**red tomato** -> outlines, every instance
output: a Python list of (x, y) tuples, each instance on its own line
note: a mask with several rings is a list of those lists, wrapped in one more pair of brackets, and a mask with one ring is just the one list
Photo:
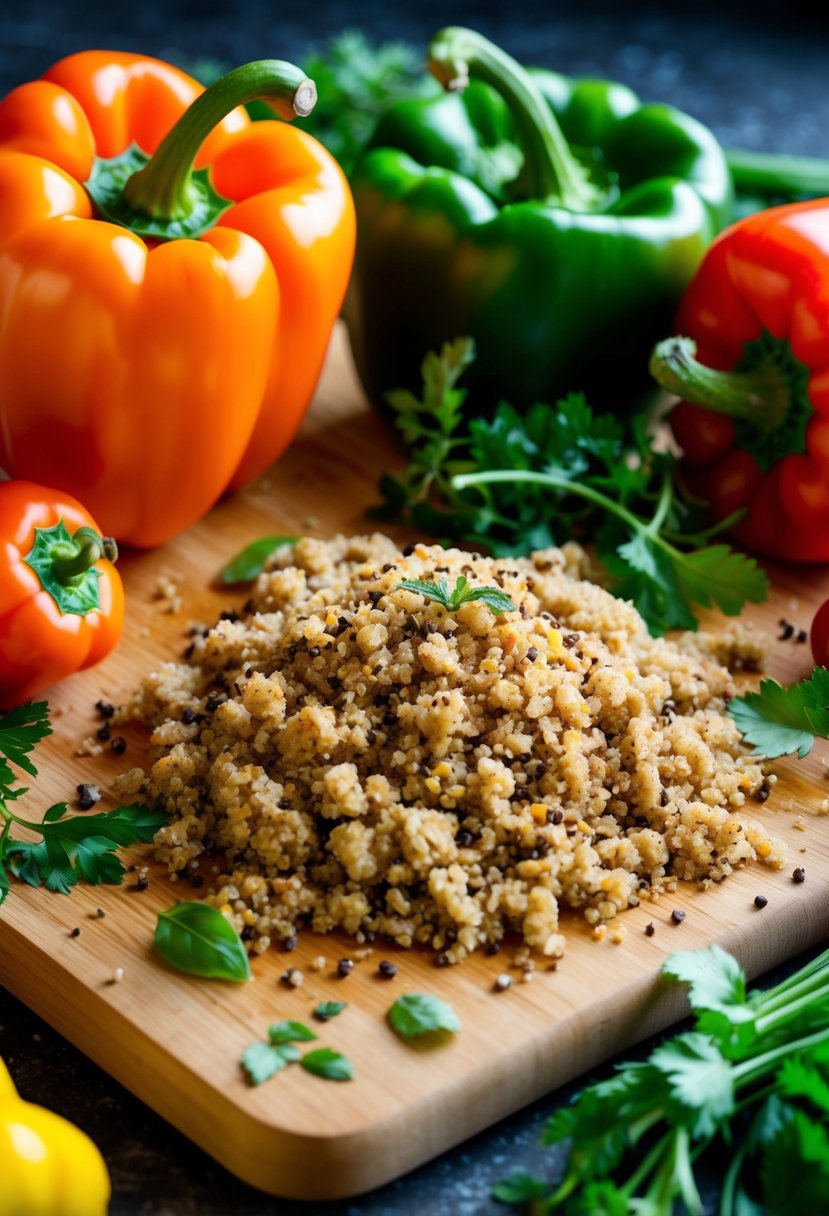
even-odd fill
[(810, 636), (811, 644), (814, 660), (817, 665), (829, 667), (829, 600), (826, 600), (818, 610), (812, 622)]

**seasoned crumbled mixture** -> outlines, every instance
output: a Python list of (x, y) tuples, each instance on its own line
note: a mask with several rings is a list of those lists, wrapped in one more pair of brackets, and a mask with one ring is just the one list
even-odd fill
[[(528, 946), (554, 959), (563, 952), (559, 907), (582, 909), (592, 924), (607, 922), (669, 876), (697, 882), (718, 881), (757, 856), (776, 868), (784, 863), (782, 847), (740, 810), (763, 783), (762, 766), (748, 759), (722, 699), (735, 691), (728, 672), (711, 658), (699, 638), (652, 639), (634, 608), (579, 577), (585, 558), (575, 545), (499, 561), (420, 544), (405, 558), (388, 538), (377, 536), (305, 541), (279, 551), (273, 571), (260, 576), (243, 619), (224, 619), (195, 640), (188, 663), (167, 664), (144, 680), (129, 711), (151, 726), (155, 761), (144, 783), (145, 794), (171, 816), (156, 838), (158, 854), (173, 874), (188, 870), (201, 854), (224, 856), (224, 870), (207, 894), (259, 953), (306, 925), (323, 932), (339, 926), (351, 935), (382, 934), (405, 946), (422, 941), (453, 962), (515, 930)], [(499, 585), (518, 609), (496, 618), (481, 602), (468, 602), (454, 614), (396, 585), (401, 579), (445, 577), (451, 587), (461, 572), (475, 585)], [(132, 793), (141, 778), (128, 774)]]

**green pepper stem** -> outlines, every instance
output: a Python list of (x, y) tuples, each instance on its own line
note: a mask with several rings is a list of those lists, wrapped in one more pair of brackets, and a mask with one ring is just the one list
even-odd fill
[(789, 381), (771, 359), (765, 359), (753, 370), (725, 372), (705, 366), (696, 357), (696, 343), (688, 337), (671, 337), (657, 344), (651, 356), (650, 373), (661, 387), (691, 403), (733, 418), (749, 421), (760, 430), (772, 431), (780, 425), (792, 401)]
[(787, 197), (800, 195), (817, 197), (829, 195), (829, 162), (818, 158), (798, 157), (732, 149), (725, 153), (738, 193), (757, 194), (770, 197), (781, 196)]
[(70, 543), (56, 543), (51, 549), (50, 555), (54, 579), (64, 585), (68, 585), (92, 568), (103, 558), (114, 562), (117, 558), (117, 544), (112, 538), (102, 537), (91, 527), (80, 527), (72, 536)]
[(555, 199), (570, 211), (590, 210), (598, 196), (571, 150), (545, 98), (530, 76), (515, 60), (480, 34), (462, 27), (449, 27), (437, 33), (430, 47), (429, 69), (446, 91), (463, 91), (472, 79), (479, 79), (494, 88), (504, 99), (517, 126), (524, 156), (526, 180), (531, 196), (541, 199)]
[(148, 163), (129, 178), (122, 193), (133, 210), (160, 220), (178, 220), (190, 214), (194, 206), (190, 190), (194, 162), (201, 145), (216, 125), (237, 107), (257, 98), (268, 99), (282, 118), (289, 120), (297, 116), (307, 116), (313, 110), (317, 97), (315, 84), (296, 66), (281, 60), (259, 60), (236, 68), (215, 82), (195, 100), (165, 137)]

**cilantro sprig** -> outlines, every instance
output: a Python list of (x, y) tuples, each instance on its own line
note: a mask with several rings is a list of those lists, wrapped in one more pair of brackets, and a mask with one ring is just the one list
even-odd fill
[(403, 580), (396, 585), (395, 589), (401, 588), (422, 595), (427, 599), (438, 603), (449, 612), (455, 612), (466, 602), (483, 602), (496, 617), (510, 611), (515, 611), (515, 606), (510, 597), (496, 586), (471, 586), (465, 576), (457, 576), (455, 587), (450, 591), (445, 579), (441, 578), (435, 582), (416, 579)]
[(703, 1209), (695, 1174), (697, 1163), (712, 1148), (727, 1151), (729, 1164), (722, 1191), (719, 1216), (747, 1216), (765, 1211), (783, 1216), (829, 1209), (829, 950), (769, 991), (746, 993), (745, 974), (733, 958), (717, 946), (671, 955), (663, 968), (668, 979), (687, 984), (695, 1021), (694, 1028), (659, 1045), (645, 1061), (621, 1065), (610, 1079), (587, 1087), (570, 1106), (557, 1111), (545, 1126), (541, 1142), (552, 1145), (570, 1141), (564, 1177), (555, 1189), (529, 1174), (514, 1175), (497, 1184), (492, 1195), (506, 1204), (532, 1201), (533, 1213), (569, 1216), (671, 1216), (680, 1210), (699, 1216)]
[(442, 539), (458, 540), (501, 556), (525, 553), (575, 538), (593, 544), (614, 593), (633, 602), (654, 634), (698, 627), (697, 610), (716, 606), (728, 615), (738, 615), (747, 601), (759, 602), (768, 596), (768, 577), (753, 559), (711, 539), (736, 521), (733, 517), (713, 527), (677, 493), (672, 452), (657, 450), (641, 416), (626, 424), (614, 415), (594, 413), (581, 394), (571, 394), (553, 405), (537, 404), (522, 414), (506, 403), (500, 404), (491, 418), (465, 417), (466, 392), (457, 382), (476, 355), (472, 339), (459, 338), (423, 359), (423, 396), (399, 389), (387, 395), (411, 460), (401, 477), (384, 476), (379, 485), (385, 501), (373, 514), (409, 523)]
[[(118, 848), (141, 842), (149, 842), (165, 820), (165, 815), (138, 804), (120, 807), (109, 813), (69, 816), (66, 803), (56, 804), (46, 810), (40, 823), (14, 814), (9, 804), (28, 791), (17, 783), (15, 767), (35, 778), (38, 771), (30, 756), (39, 741), (51, 733), (47, 702), (25, 704), (4, 714), (0, 721), (0, 905), (11, 890), (10, 874), (30, 885), (66, 894), (82, 879), (91, 884), (120, 884), (126, 870), (116, 854)], [(16, 825), (40, 835), (40, 841), (22, 841), (11, 834)]]
[(816, 737), (829, 738), (829, 670), (817, 666), (809, 678), (787, 687), (782, 686), (774, 679), (763, 679), (758, 690), (729, 702), (728, 712), (738, 725), (746, 742), (753, 745), (755, 754), (771, 759), (797, 752), (801, 759), (810, 752)]

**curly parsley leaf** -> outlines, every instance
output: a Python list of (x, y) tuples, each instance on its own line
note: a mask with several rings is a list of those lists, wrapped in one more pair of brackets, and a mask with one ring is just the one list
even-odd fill
[(41, 740), (53, 732), (49, 720), (49, 708), (46, 702), (30, 702), (4, 713), (0, 717), (0, 756), (4, 757), (9, 763), (22, 769), (31, 776), (37, 776), (37, 770), (29, 758), (30, 753)]
[(818, 666), (810, 678), (785, 688), (772, 678), (761, 681), (759, 690), (734, 699), (728, 704), (728, 710), (747, 742), (753, 745), (755, 755), (761, 755), (771, 759), (794, 753), (803, 759), (811, 750), (816, 737), (829, 738), (829, 670)]
[(641, 416), (623, 424), (615, 415), (595, 413), (581, 394), (572, 394), (552, 405), (537, 403), (523, 413), (502, 402), (491, 417), (466, 419), (464, 393), (457, 380), (475, 355), (471, 339), (459, 339), (424, 359), (422, 397), (403, 390), (386, 395), (409, 452), (410, 464), (401, 477), (384, 476), (380, 486), (386, 502), (373, 514), (411, 524), (443, 540), (472, 544), (500, 556), (525, 553), (573, 539), (592, 544), (613, 593), (634, 603), (655, 636), (672, 629), (696, 629), (699, 609), (715, 607), (734, 616), (748, 603), (766, 599), (769, 580), (754, 559), (707, 540), (727, 524), (713, 528), (677, 494), (673, 476), (675, 458), (670, 452), (654, 449), (653, 436)]

